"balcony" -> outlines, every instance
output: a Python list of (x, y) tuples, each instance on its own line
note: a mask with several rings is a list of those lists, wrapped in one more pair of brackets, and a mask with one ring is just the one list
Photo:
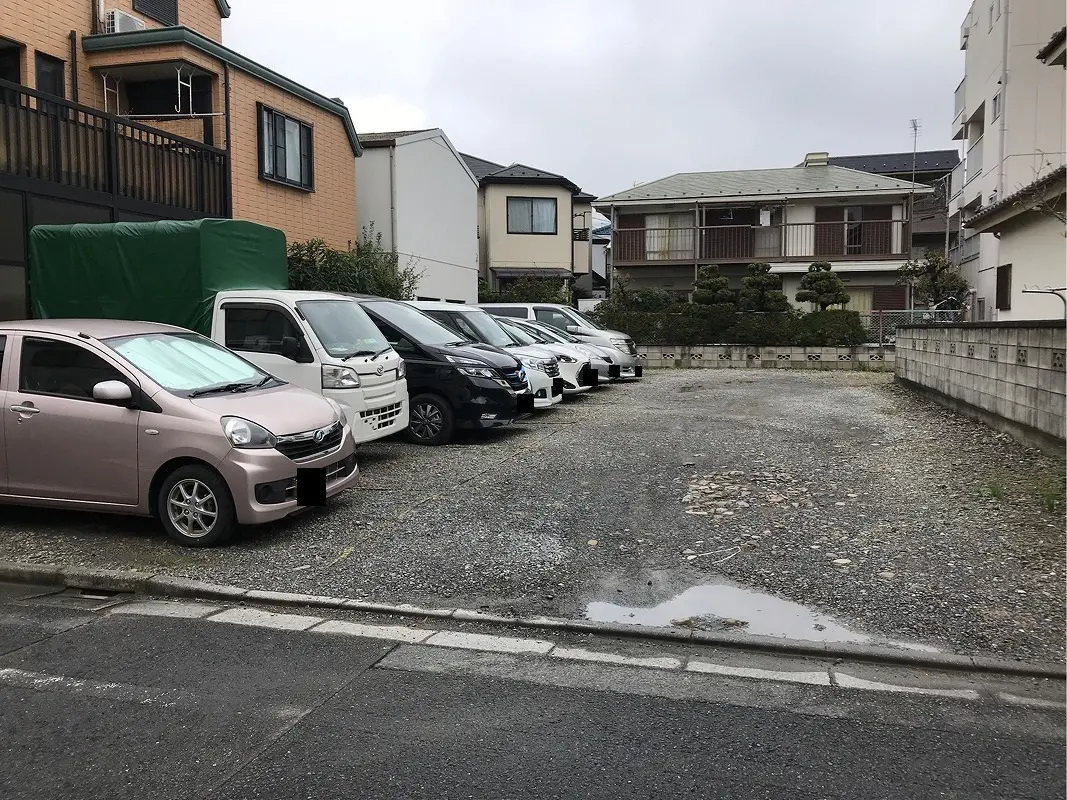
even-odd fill
[(950, 199), (955, 198), (962, 190), (965, 183), (965, 163), (961, 160), (959, 164), (955, 167), (951, 173), (949, 195)]
[(635, 228), (614, 230), (612, 236), (612, 253), (614, 266), (649, 266), (657, 264), (728, 263), (750, 263), (755, 261), (790, 262), (873, 260), (907, 257), (910, 251), (910, 235), (907, 222), (900, 220), (879, 221), (795, 223), (764, 226), (711, 226), (672, 228)]
[(106, 194), (130, 203), (181, 210), (177, 217), (228, 217), (228, 197), (227, 158), (226, 151), (4, 81), (0, 81), (0, 180), (7, 176), (48, 182), (75, 190)]
[(966, 78), (964, 78), (956, 88), (954, 96), (954, 121), (958, 122), (964, 114), (965, 108), (966, 84)]
[(984, 137), (979, 137), (970, 147), (967, 151), (965, 161), (965, 175), (964, 184), (968, 183), (975, 177), (982, 172)]

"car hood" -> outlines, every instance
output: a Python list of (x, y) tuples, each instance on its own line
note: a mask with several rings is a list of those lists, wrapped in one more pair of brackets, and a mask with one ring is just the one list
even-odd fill
[(588, 353), (578, 346), (572, 344), (556, 343), (554, 342), (549, 344), (539, 345), (557, 356), (561, 355), (565, 355), (578, 360), (584, 360), (588, 358)]
[(493, 367), (505, 369), (513, 369), (519, 366), (517, 359), (502, 349), (489, 345), (471, 342), (460, 345), (435, 348), (440, 354), (457, 358), (465, 358), (486, 363)]
[(514, 355), (528, 358), (549, 359), (555, 357), (555, 352), (550, 346), (540, 345), (523, 345), (508, 348), (507, 352)]
[(327, 399), (310, 391), (291, 385), (286, 385), (269, 389), (204, 396), (191, 399), (191, 403), (209, 412), (223, 416), (237, 416), (259, 424), (275, 435), (285, 435), (312, 430), (330, 425), (337, 419), (335, 407)]

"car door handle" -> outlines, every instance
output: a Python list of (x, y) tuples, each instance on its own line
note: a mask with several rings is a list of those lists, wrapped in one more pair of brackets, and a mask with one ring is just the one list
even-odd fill
[(40, 413), (41, 410), (31, 405), (14, 405), (9, 408), (13, 412), (23, 414), (35, 414)]

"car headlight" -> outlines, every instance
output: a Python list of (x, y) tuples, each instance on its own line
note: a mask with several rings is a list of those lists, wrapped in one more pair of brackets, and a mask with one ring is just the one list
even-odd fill
[(406, 375), (406, 363), (402, 358), (398, 364), (396, 372), (397, 374), (397, 379), (403, 379)]
[(499, 377), (493, 368), (487, 366), (483, 367), (468, 367), (462, 366), (458, 368), (461, 374), (473, 377), (479, 377), (492, 379), (496, 379)]
[(342, 389), (359, 388), (361, 384), (358, 373), (353, 368), (344, 366), (323, 364), (321, 368), (321, 383), (323, 389)]
[(557, 355), (558, 361), (565, 363), (576, 363), (577, 359), (574, 358), (567, 355)]
[(221, 419), (223, 431), (233, 447), (244, 449), (264, 449), (276, 447), (277, 439), (273, 434), (258, 424), (239, 417), (226, 416)]
[(552, 364), (552, 361), (547, 359), (529, 358), (521, 358), (520, 360), (524, 367), (541, 372), (547, 372), (550, 368)]
[(614, 347), (624, 353), (630, 353), (627, 345), (626, 339), (620, 338), (611, 338), (610, 340)]

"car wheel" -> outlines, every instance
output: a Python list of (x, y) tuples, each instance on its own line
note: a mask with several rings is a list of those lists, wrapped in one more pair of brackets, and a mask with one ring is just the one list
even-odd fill
[(452, 409), (444, 399), (431, 394), (423, 394), (415, 396), (410, 402), (410, 415), (407, 433), (408, 439), (414, 443), (432, 446), (446, 444), (451, 440), (454, 426)]
[(183, 546), (198, 547), (208, 547), (222, 544), (230, 538), (236, 529), (237, 523), (233, 500), (229, 488), (219, 475), (205, 466), (187, 465), (176, 469), (165, 479), (160, 487), (157, 502), (159, 519), (169, 537)]

